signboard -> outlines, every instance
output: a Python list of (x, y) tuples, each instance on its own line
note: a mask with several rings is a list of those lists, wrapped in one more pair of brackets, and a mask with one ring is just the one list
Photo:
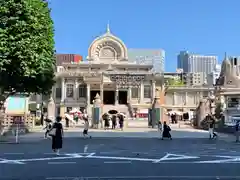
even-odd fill
[(23, 124), (24, 123), (23, 118), (22, 116), (13, 116), (13, 124)]
[(25, 114), (28, 110), (28, 98), (24, 96), (10, 96), (6, 101), (6, 113), (9, 114)]
[(136, 86), (136, 87), (141, 85), (141, 82), (145, 79), (145, 75), (141, 75), (127, 74), (118, 74), (114, 75), (110, 75), (110, 79), (111, 81), (116, 82), (117, 86), (126, 87), (132, 86)]

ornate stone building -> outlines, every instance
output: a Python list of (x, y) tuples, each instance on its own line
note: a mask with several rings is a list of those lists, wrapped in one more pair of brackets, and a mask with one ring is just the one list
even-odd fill
[(200, 102), (200, 100), (204, 98), (208, 98), (213, 90), (214, 90), (214, 87), (210, 86), (170, 86), (166, 88), (165, 97), (165, 101), (163, 106), (169, 111), (188, 111), (195, 111)]
[(57, 66), (56, 78), (57, 82), (53, 89), (53, 93), (52, 96), (56, 105), (56, 113), (62, 113), (70, 110), (74, 108), (86, 108), (91, 114), (91, 109), (94, 98), (96, 94), (100, 94), (102, 105), (102, 111), (105, 112), (113, 108), (123, 112), (128, 112), (129, 108), (133, 108), (135, 107), (140, 108), (144, 106), (150, 106), (155, 96), (156, 82), (160, 82), (160, 75), (158, 75), (151, 73), (152, 65), (139, 64), (132, 62), (128, 62), (128, 50), (123, 41), (111, 33), (108, 26), (106, 33), (96, 38), (89, 47), (87, 61), (83, 61), (79, 63), (64, 63)]
[(220, 75), (219, 79), (217, 80), (215, 93), (216, 97), (216, 98), (222, 109), (222, 112), (224, 116), (225, 124), (228, 125), (234, 125), (236, 120), (240, 120), (240, 62), (239, 58), (230, 58), (225, 55), (225, 58), (222, 64)]

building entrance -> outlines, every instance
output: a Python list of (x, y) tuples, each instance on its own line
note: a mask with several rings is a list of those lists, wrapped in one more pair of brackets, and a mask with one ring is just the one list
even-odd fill
[(128, 99), (127, 95), (128, 97), (127, 91), (119, 91), (119, 100), (118, 98), (119, 104), (127, 104), (127, 97)]
[(115, 91), (104, 91), (103, 94), (103, 104), (115, 104)]

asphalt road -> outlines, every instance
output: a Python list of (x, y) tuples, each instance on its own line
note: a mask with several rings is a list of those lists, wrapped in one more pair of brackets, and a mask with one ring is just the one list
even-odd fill
[(177, 139), (169, 140), (133, 138), (95, 138), (91, 139), (73, 138), (66, 138), (64, 141), (64, 146), (59, 157), (51, 152), (51, 140), (44, 140), (36, 142), (17, 144), (0, 144), (0, 179), (18, 180), (25, 179), (38, 180), (47, 179), (51, 180), (64, 179), (72, 180), (83, 179), (104, 179), (108, 180), (117, 179), (165, 179), (169, 180), (174, 179), (180, 180), (193, 179), (240, 179), (240, 144), (233, 143), (222, 141), (213, 141), (206, 139)]

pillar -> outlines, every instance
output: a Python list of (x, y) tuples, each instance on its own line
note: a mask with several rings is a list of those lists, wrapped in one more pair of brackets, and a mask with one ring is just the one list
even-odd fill
[(104, 85), (101, 81), (100, 88), (100, 99), (101, 101), (100, 114), (104, 113), (103, 112), (103, 106), (104, 100), (103, 102), (104, 94)]
[(173, 96), (173, 105), (177, 105), (177, 95), (174, 91)]
[(93, 128), (98, 128), (99, 123), (101, 118), (101, 114), (100, 110), (101, 106), (101, 102), (99, 94), (97, 94), (94, 101), (93, 105), (93, 109), (91, 110), (93, 110), (92, 114), (93, 120), (92, 122)]
[(152, 108), (151, 112), (148, 113), (151, 113), (151, 117), (150, 121), (152, 121), (148, 124), (152, 126), (152, 128), (156, 127), (156, 126), (158, 122), (159, 121), (160, 121), (162, 116), (161, 113), (161, 109), (159, 101), (160, 98), (157, 94), (154, 98), (153, 105), (152, 103)]
[(91, 112), (90, 111), (90, 103), (91, 105), (90, 98), (90, 84), (87, 84), (87, 98), (86, 96), (87, 102), (87, 113)]
[(156, 95), (156, 83), (154, 79), (152, 82), (152, 101), (153, 101)]
[(141, 82), (140, 89), (140, 103), (143, 103), (144, 99), (144, 86), (143, 82)]
[(128, 87), (128, 100), (129, 104), (132, 98), (132, 91), (131, 87)]
[(188, 92), (185, 92), (185, 105), (188, 105)]
[(64, 102), (65, 98), (65, 78), (62, 78), (61, 83), (61, 102)]
[(100, 85), (100, 95), (101, 101), (103, 104), (103, 100), (104, 88), (104, 84), (102, 82)]
[(79, 92), (78, 89), (78, 84), (79, 86), (77, 79), (75, 79), (75, 83), (74, 92), (74, 99), (77, 100)]
[(50, 120), (55, 121), (55, 111), (56, 109), (54, 101), (52, 97), (49, 99), (47, 111), (48, 111), (48, 119), (52, 119)]
[(118, 104), (119, 90), (118, 87), (116, 87), (115, 96), (115, 105), (119, 105)]
[(65, 115), (66, 110), (65, 112), (65, 110), (64, 103), (60, 103), (60, 115), (62, 118), (63, 123), (65, 120), (64, 121)]

